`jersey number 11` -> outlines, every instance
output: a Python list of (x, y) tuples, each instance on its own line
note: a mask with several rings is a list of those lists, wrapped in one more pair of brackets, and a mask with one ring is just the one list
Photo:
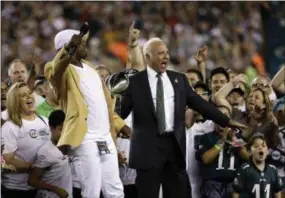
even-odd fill
[[(261, 194), (260, 189), (260, 184), (255, 184), (252, 190), (252, 193), (255, 193), (255, 198), (260, 198), (260, 192)], [(266, 192), (266, 198), (269, 198), (270, 196), (269, 197), (270, 193), (270, 184), (267, 184), (265, 188), (264, 192)]]
[[(217, 166), (216, 170), (222, 170), (226, 168), (223, 166), (224, 156), (224, 152), (222, 149), (219, 153), (218, 164), (218, 168)], [(235, 158), (234, 154), (231, 153), (230, 159), (230, 163), (228, 168), (226, 169), (229, 170), (234, 171), (236, 170), (234, 166), (235, 164)]]

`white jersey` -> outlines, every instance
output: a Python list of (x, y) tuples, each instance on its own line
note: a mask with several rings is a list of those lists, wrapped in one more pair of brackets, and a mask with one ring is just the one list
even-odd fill
[(192, 196), (194, 198), (200, 198), (200, 187), (202, 183), (202, 178), (200, 177), (199, 170), (199, 163), (195, 158), (195, 145), (197, 145), (199, 140), (199, 136), (214, 131), (214, 125), (213, 121), (207, 120), (205, 122), (195, 123), (194, 124), (191, 128), (187, 129), (186, 134), (186, 165), (188, 174), (190, 181), (192, 192), (191, 190)]
[(187, 149), (188, 157), (189, 158), (185, 161), (189, 163), (187, 163), (188, 172), (192, 173), (190, 174), (195, 174), (197, 173), (198, 163), (196, 163), (195, 156), (195, 145), (198, 143), (195, 143), (195, 138), (197, 138), (197, 136), (200, 136), (207, 133), (215, 131), (214, 130), (214, 125), (213, 121), (209, 120), (207, 120), (203, 123), (194, 123), (194, 124), (191, 128), (187, 129), (186, 133), (188, 146)]
[[(62, 154), (60, 150), (50, 141), (47, 141), (39, 150), (36, 159), (33, 165), (35, 167), (41, 168), (45, 169), (42, 179), (45, 183), (59, 187), (67, 191), (70, 196), (68, 197), (71, 198), (72, 196), (72, 178), (70, 164), (69, 166), (68, 158)], [(38, 193), (38, 197), (41, 198), (58, 198), (58, 196), (54, 193), (49, 191), (41, 190)]]
[[(15, 158), (18, 158), (28, 163), (33, 163), (36, 157), (38, 149), (45, 143), (50, 140), (51, 137), (50, 130), (47, 124), (48, 120), (42, 117), (38, 117), (34, 120), (30, 121), (22, 119), (23, 124), (21, 128), (19, 127), (9, 120), (2, 126), (2, 137), (5, 143), (4, 148), (3, 154), (14, 153)], [(6, 187), (10, 189), (14, 189), (25, 190), (31, 189), (33, 188), (27, 185), (28, 174), (24, 173), (4, 173), (2, 179), (2, 184)]]

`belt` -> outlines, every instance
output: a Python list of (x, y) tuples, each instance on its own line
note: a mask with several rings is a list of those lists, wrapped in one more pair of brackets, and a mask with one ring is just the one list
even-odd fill
[(159, 134), (159, 137), (174, 137), (174, 132), (172, 131), (170, 132), (165, 132), (161, 134)]

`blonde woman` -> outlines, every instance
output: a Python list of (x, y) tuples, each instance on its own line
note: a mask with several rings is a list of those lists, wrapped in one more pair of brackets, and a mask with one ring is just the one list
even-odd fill
[(26, 83), (20, 82), (14, 84), (7, 93), (7, 109), (9, 118), (2, 127), (2, 136), (5, 142), (5, 145), (3, 153), (6, 163), (15, 166), (17, 173), (7, 173), (3, 174), (2, 185), (2, 193), (3, 197), (15, 198), (22, 197), (27, 197), (32, 198), (36, 196), (37, 191), (27, 184), (28, 174), (27, 174), (30, 169), (35, 158), (38, 150), (45, 142), (50, 140), (50, 132), (47, 119), (37, 116), (35, 112), (35, 99), (32, 92), (28, 87)]

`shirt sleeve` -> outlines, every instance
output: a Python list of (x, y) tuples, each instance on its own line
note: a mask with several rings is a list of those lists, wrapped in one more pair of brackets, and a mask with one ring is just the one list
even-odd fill
[(13, 153), (17, 150), (18, 144), (17, 146), (17, 141), (19, 134), (20, 128), (9, 121), (6, 121), (2, 127), (2, 136), (4, 143), (4, 149), (3, 154)]
[(239, 169), (239, 170), (236, 177), (235, 178), (232, 186), (234, 191), (234, 192), (239, 193), (241, 193), (244, 188), (245, 190), (246, 184), (246, 182), (245, 184), (247, 178), (246, 177), (246, 172), (243, 166)]
[(208, 150), (209, 150), (208, 134), (205, 134), (201, 136), (200, 141), (198, 145), (195, 149), (196, 149), (196, 153), (195, 154), (196, 160), (201, 161), (202, 157), (203, 154)]
[(212, 120), (219, 125), (223, 127), (228, 126), (230, 119), (230, 118), (225, 115), (218, 110), (214, 105), (201, 98), (198, 94), (196, 94), (190, 86), (185, 75), (182, 75), (184, 79), (184, 82), (186, 94), (186, 100), (188, 107), (200, 113), (206, 119)]
[(47, 156), (48, 150), (49, 149), (45, 146), (42, 146), (39, 150), (37, 154), (36, 158), (33, 164), (34, 167), (42, 168), (46, 168), (51, 166), (52, 165), (51, 161), (48, 160), (48, 154)]

